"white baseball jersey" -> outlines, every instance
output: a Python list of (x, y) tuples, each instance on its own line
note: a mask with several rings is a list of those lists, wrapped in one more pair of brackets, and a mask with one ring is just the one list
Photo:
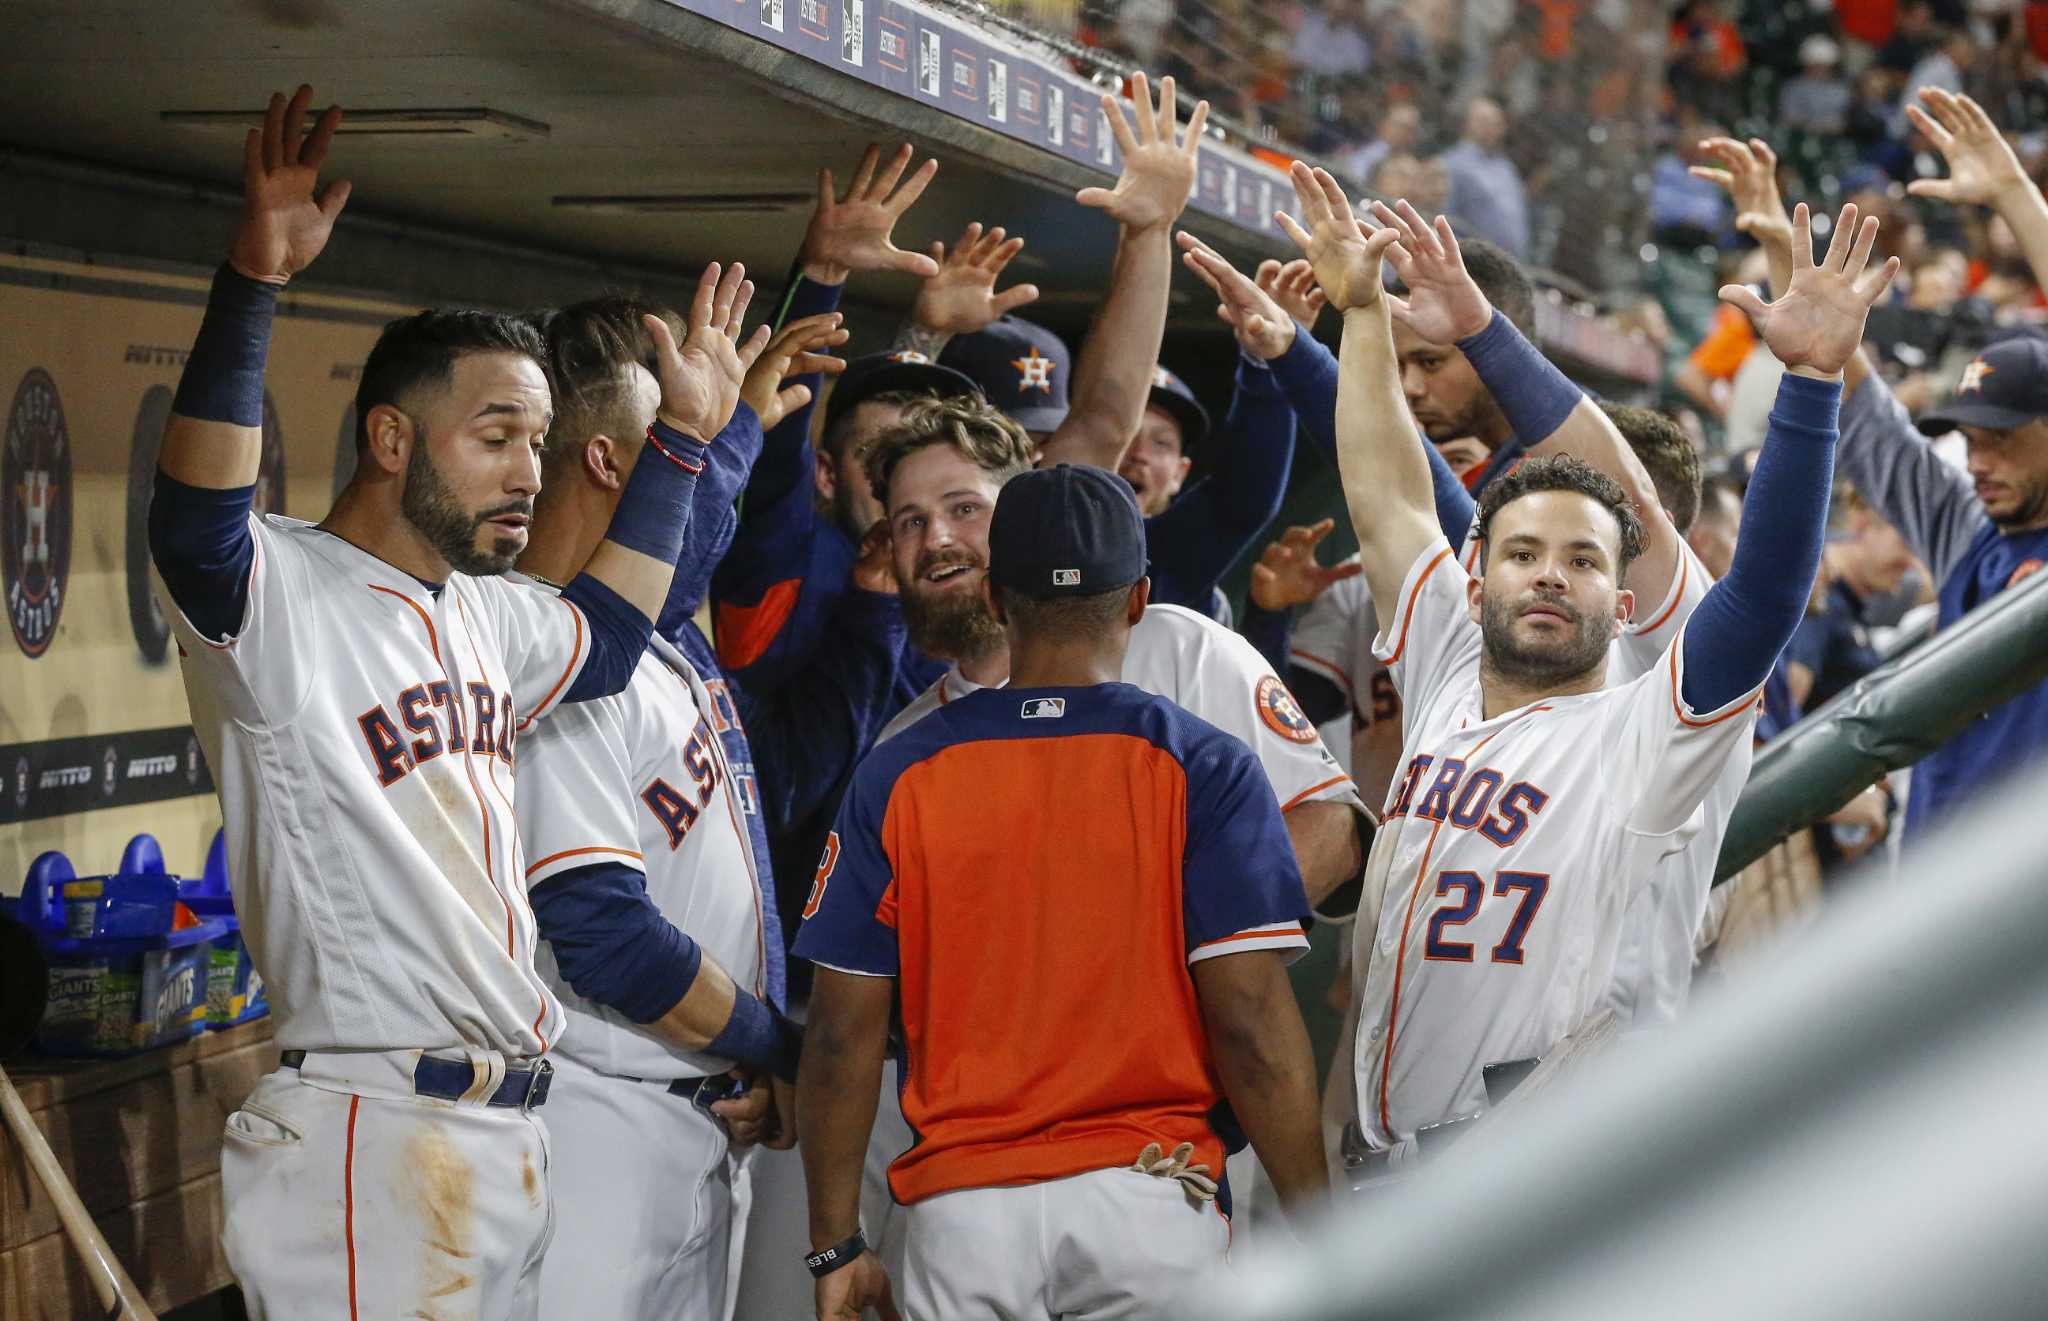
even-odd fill
[[(1682, 847), (1657, 861), (1647, 884), (1632, 895), (1625, 912), (1614, 980), (1607, 1000), (1627, 1024), (1646, 1025), (1673, 1021), (1685, 1005), (1691, 984), (1697, 935), (1703, 922), (1722, 842), (1736, 801), (1747, 781), (1749, 762), (1729, 762), (1682, 833)], [(1620, 688), (1656, 667), (1714, 581), (1681, 537), (1677, 576), (1664, 601), (1643, 612), (1610, 649), (1607, 686)]]
[(437, 591), (338, 537), (297, 519), (251, 515), (255, 552), (242, 625), (225, 643), (204, 638), (168, 599), (193, 721), (218, 786), (238, 915), (253, 960), (268, 984), (279, 1047), (312, 1051), (483, 1048), (518, 1058), (543, 1053), (561, 1033), (562, 1009), (534, 968), (535, 931), (514, 815), (514, 743), (567, 692), (588, 656), (590, 629), (581, 612), (565, 601), (491, 578), (455, 574)]
[(1347, 697), (1359, 725), (1399, 721), (1400, 704), (1385, 665), (1372, 651), (1378, 623), (1367, 580), (1361, 575), (1333, 583), (1303, 609), (1291, 636), (1290, 661), (1333, 682)]
[[(761, 892), (733, 777), (712, 721), (720, 718), (694, 669), (676, 649), (657, 637), (642, 657), (625, 692), (563, 709), (523, 744), (518, 804), (529, 886), (594, 863), (616, 862), (643, 873), (653, 904), (741, 986), (762, 995), (764, 925)], [(609, 1007), (578, 997), (561, 977), (552, 947), (544, 942), (537, 955), (538, 969), (565, 1006), (570, 1029), (561, 1042), (561, 1051), (600, 1073), (664, 1079), (724, 1073), (733, 1061), (681, 1050)]]
[[(1301, 803), (1329, 799), (1361, 805), (1355, 786), (1326, 750), (1289, 691), (1247, 640), (1211, 620), (1177, 605), (1151, 605), (1132, 630), (1121, 681), (1167, 699), (1246, 743), (1259, 759), (1284, 811)], [(892, 720), (877, 741), (888, 739), (947, 703), (980, 688), (953, 667)]]
[(1683, 648), (1675, 638), (1653, 670), (1623, 687), (1547, 699), (1487, 718), (1477, 669), (1482, 635), (1467, 611), (1467, 576), (1440, 537), (1416, 559), (1402, 588), (1402, 606), (1376, 644), (1405, 700), (1404, 772), (1373, 848), (1368, 885), (1385, 893), (1377, 924), (1356, 929), (1353, 966), (1365, 969), (1355, 1066), (1361, 1127), (1379, 1148), (1411, 1138), (1420, 1127), (1484, 1109), (1483, 1065), (1541, 1055), (1583, 1022), (1611, 988), (1624, 907), (1662, 857), (1682, 846), (1687, 825), (1731, 761), (1747, 769), (1757, 693), (1749, 692), (1714, 712), (1693, 712), (1682, 700)]

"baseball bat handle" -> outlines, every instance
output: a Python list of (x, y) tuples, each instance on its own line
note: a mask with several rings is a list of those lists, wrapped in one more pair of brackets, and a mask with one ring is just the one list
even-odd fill
[(0, 1067), (0, 1109), (32, 1169), (57, 1208), (61, 1223), (82, 1261), (108, 1317), (131, 1318), (135, 1321), (157, 1321), (156, 1315), (109, 1248), (4, 1069)]

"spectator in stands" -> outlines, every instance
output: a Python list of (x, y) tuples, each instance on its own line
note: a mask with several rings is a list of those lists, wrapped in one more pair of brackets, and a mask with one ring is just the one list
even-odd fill
[(1405, 153), (1394, 153), (1382, 159), (1367, 184), (1373, 194), (1383, 198), (1406, 198), (1419, 209), (1428, 214), (1441, 214), (1449, 207), (1449, 187), (1448, 174), (1441, 157), (1425, 158)]
[(1940, 31), (1932, 49), (1914, 65), (1907, 78), (1894, 127), (1896, 135), (1905, 136), (1907, 122), (1904, 114), (1907, 107), (1918, 104), (1920, 89), (1931, 87), (1954, 94), (1963, 92), (1965, 75), (1977, 61), (1979, 49), (1975, 39), (1967, 28), (1959, 26)]
[(1825, 135), (1839, 134), (1846, 126), (1853, 97), (1851, 88), (1839, 71), (1839, 46), (1822, 32), (1808, 36), (1800, 45), (1801, 73), (1781, 85), (1776, 116), (1783, 131), (1794, 134)]
[(1711, 158), (1704, 151), (1703, 142), (1726, 136), (1717, 124), (1703, 123), (1692, 130), (1682, 129), (1673, 144), (1653, 165), (1649, 201), (1650, 234), (1657, 242), (1683, 246), (1720, 245), (1733, 238), (1732, 215), (1726, 196), (1720, 187), (1691, 173), (1694, 168), (1708, 164)]
[(1733, 113), (1737, 83), (1747, 66), (1747, 50), (1736, 25), (1726, 17), (1718, 0), (1690, 0), (1679, 7), (1671, 26), (1669, 78), (1672, 92), (1679, 102), (1712, 114), (1726, 115)]
[(1939, 35), (1933, 4), (1928, 0), (1904, 0), (1898, 7), (1895, 21), (1888, 37), (1878, 49), (1875, 66), (1902, 79), (1907, 76), (1938, 43)]
[(1419, 110), (1411, 103), (1402, 102), (1390, 105), (1380, 117), (1376, 137), (1344, 154), (1340, 159), (1341, 168), (1353, 180), (1369, 184), (1382, 161), (1397, 153), (1411, 153), (1420, 135), (1421, 119)]
[(1878, 516), (1851, 486), (1838, 489), (1830, 510), (1837, 534), (1826, 544), (1817, 590), (1819, 603), (1801, 624), (1786, 652), (1792, 699), (1805, 711), (1817, 708), (1879, 665), (1881, 659), (1870, 633), (1877, 624), (1868, 607), (1874, 599), (1897, 591), (1914, 564), (1912, 552), (1898, 532)]
[(1303, 10), (1291, 45), (1294, 65), (1303, 72), (1334, 80), (1364, 74), (1371, 65), (1371, 49), (1365, 34), (1365, 0), (1313, 0)]
[(1493, 242), (1518, 261), (1526, 259), (1530, 237), (1528, 203), (1520, 172), (1501, 149), (1506, 130), (1506, 118), (1499, 104), (1486, 96), (1472, 98), (1465, 110), (1460, 141), (1441, 156), (1450, 184), (1450, 214), (1464, 223), (1459, 227)]

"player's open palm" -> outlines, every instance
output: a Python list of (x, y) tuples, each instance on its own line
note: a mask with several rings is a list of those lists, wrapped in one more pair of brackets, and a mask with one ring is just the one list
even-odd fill
[(1259, 286), (1222, 257), (1185, 230), (1176, 235), (1186, 266), (1205, 282), (1219, 298), (1217, 316), (1231, 326), (1241, 347), (1250, 355), (1266, 362), (1284, 355), (1292, 345), (1297, 329), (1296, 321)]
[(868, 1309), (873, 1308), (884, 1321), (900, 1321), (888, 1276), (873, 1251), (868, 1251), (847, 1265), (820, 1278), (814, 1289), (816, 1321), (860, 1321)]
[(1004, 269), (1025, 245), (1021, 237), (1008, 237), (1001, 226), (985, 231), (979, 222), (969, 224), (949, 254), (944, 244), (933, 242), (930, 251), (938, 270), (923, 282), (912, 311), (912, 323), (927, 330), (955, 336), (978, 332), (1002, 316), (1033, 301), (1040, 295), (1036, 285), (1025, 283), (997, 293), (994, 286)]
[(1916, 180), (1907, 185), (1909, 193), (1959, 203), (1995, 205), (2011, 192), (2031, 186), (2015, 151), (1984, 110), (1974, 99), (1935, 87), (1922, 87), (1918, 93), (1925, 106), (1907, 105), (1906, 114), (1943, 155), (1949, 167), (1949, 178)]
[(1334, 519), (1326, 518), (1313, 525), (1290, 527), (1279, 539), (1269, 544), (1251, 570), (1250, 597), (1259, 608), (1277, 612), (1308, 604), (1335, 583), (1360, 574), (1364, 566), (1356, 560), (1328, 567), (1317, 562), (1316, 549), (1334, 527)]
[(1719, 295), (1749, 315), (1764, 343), (1786, 368), (1831, 376), (1839, 373), (1860, 345), (1867, 311), (1887, 288), (1900, 263), (1894, 256), (1875, 272), (1867, 269), (1879, 225), (1873, 216), (1858, 223), (1859, 209), (1851, 203), (1841, 210), (1825, 257), (1816, 265), (1811, 256), (1811, 228), (1808, 208), (1801, 202), (1793, 216), (1792, 279), (1783, 297), (1766, 304), (1747, 286), (1725, 285)]
[(657, 375), (662, 391), (658, 417), (672, 428), (707, 442), (725, 428), (738, 404), (745, 376), (766, 345), (769, 329), (764, 325), (743, 346), (737, 339), (754, 287), (739, 262), (722, 274), (716, 262), (706, 267), (692, 302), (684, 341), (679, 346), (668, 323), (653, 314), (644, 319), (655, 344)]
[(931, 158), (904, 179), (914, 151), (906, 142), (881, 166), (879, 145), (869, 146), (844, 198), (838, 196), (830, 168), (819, 171), (817, 204), (801, 249), (800, 260), (828, 283), (843, 283), (853, 271), (897, 270), (929, 278), (938, 267), (931, 257), (897, 248), (892, 239), (895, 224), (927, 187), (939, 166)]
[(745, 376), (740, 397), (758, 414), (763, 431), (772, 430), (792, 411), (811, 401), (811, 389), (805, 384), (783, 385), (789, 377), (817, 373), (835, 374), (844, 369), (845, 362), (822, 351), (846, 344), (850, 334), (842, 326), (842, 314), (835, 312), (803, 318), (785, 326), (770, 341)]
[(1343, 312), (1373, 306), (1382, 296), (1382, 263), (1387, 251), (1400, 237), (1397, 230), (1381, 229), (1366, 235), (1341, 188), (1328, 172), (1296, 160), (1289, 173), (1302, 213), (1300, 221), (1283, 211), (1274, 217), (1310, 263), (1317, 281), (1331, 305)]
[(249, 130), (244, 142), (244, 211), (230, 250), (230, 264), (249, 278), (281, 283), (311, 263), (323, 249), (351, 190), (348, 181), (335, 181), (320, 189), (318, 176), (343, 115), (340, 106), (329, 106), (307, 134), (304, 123), (313, 92), (303, 84), (288, 101), (281, 93), (272, 94), (262, 128)]
[(1717, 164), (1690, 166), (1687, 173), (1725, 188), (1736, 208), (1735, 227), (1767, 247), (1773, 244), (1791, 244), (1791, 221), (1777, 183), (1777, 157), (1765, 141), (1753, 138), (1746, 143), (1725, 136), (1703, 139), (1699, 148)]
[(1408, 291), (1405, 299), (1394, 299), (1391, 305), (1394, 315), (1422, 338), (1436, 344), (1450, 344), (1484, 330), (1492, 317), (1492, 307), (1463, 264), (1461, 251), (1448, 220), (1439, 216), (1432, 227), (1404, 198), (1391, 207), (1378, 201), (1371, 204), (1371, 215), (1381, 224), (1398, 232), (1401, 240), (1387, 255)]
[(1195, 183), (1197, 156), (1209, 109), (1207, 100), (1196, 103), (1181, 140), (1176, 143), (1177, 95), (1173, 77), (1162, 78), (1156, 104), (1144, 73), (1133, 77), (1135, 131), (1117, 98), (1104, 94), (1100, 103), (1122, 157), (1122, 172), (1113, 190), (1093, 187), (1080, 190), (1075, 197), (1081, 205), (1104, 210), (1129, 230), (1143, 230), (1172, 224), (1183, 211)]

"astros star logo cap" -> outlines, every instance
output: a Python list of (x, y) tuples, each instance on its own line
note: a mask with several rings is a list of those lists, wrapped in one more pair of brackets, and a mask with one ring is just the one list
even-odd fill
[(1982, 391), (1984, 377), (1993, 373), (1995, 369), (1980, 356), (1965, 366), (1957, 394)]
[(1052, 372), (1056, 364), (1052, 359), (1042, 356), (1035, 345), (1030, 347), (1025, 358), (1011, 360), (1020, 373), (1019, 389), (1035, 389), (1050, 392), (1052, 388)]

